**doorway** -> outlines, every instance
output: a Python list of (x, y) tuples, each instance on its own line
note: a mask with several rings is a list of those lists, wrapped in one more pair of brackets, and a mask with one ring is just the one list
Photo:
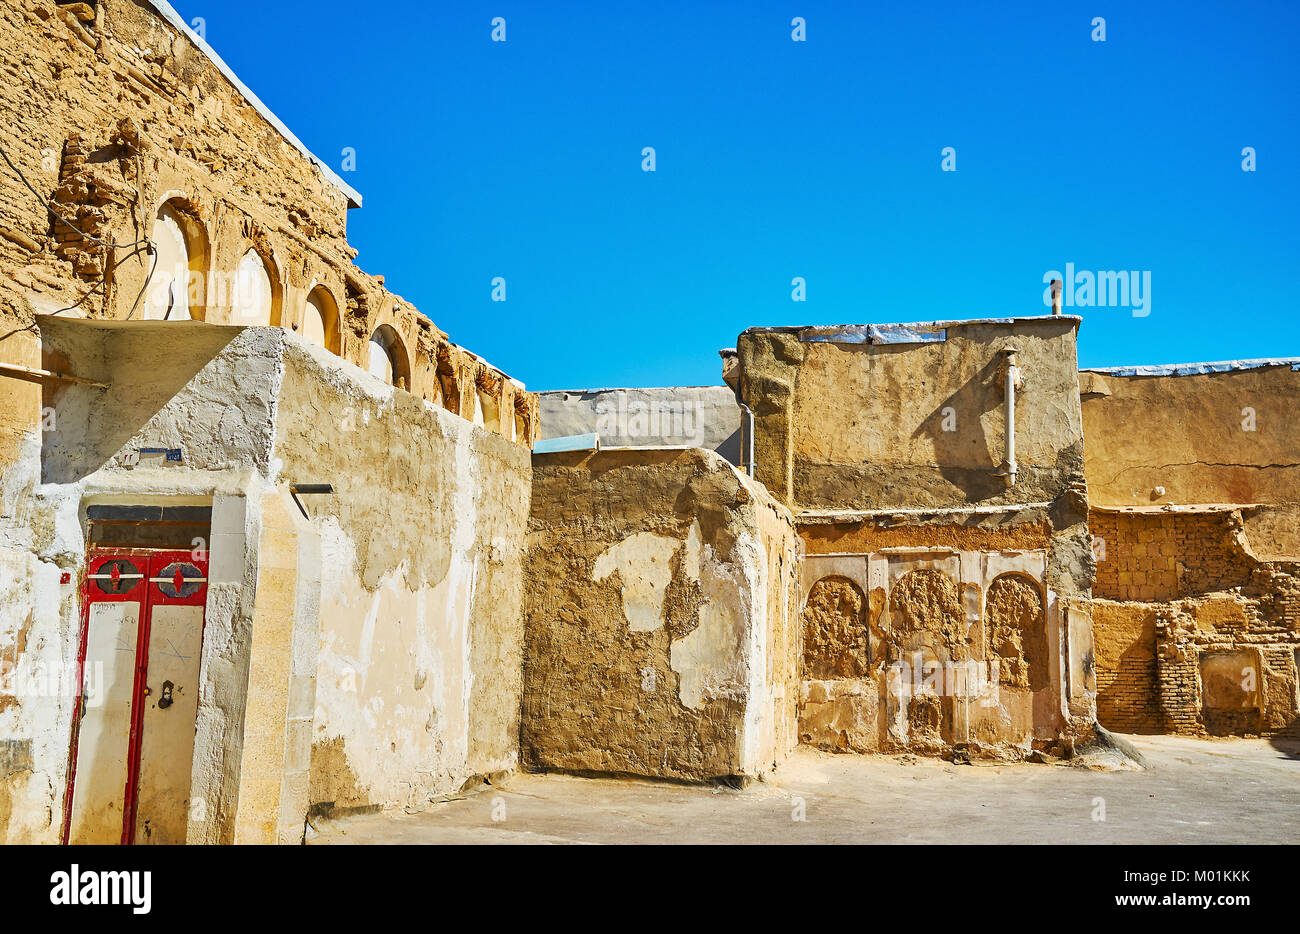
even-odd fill
[(79, 653), (82, 691), (75, 710), (64, 828), (64, 843), (184, 844), (191, 809), (190, 788), (208, 571), (207, 551), (120, 547), (92, 547), (87, 563)]

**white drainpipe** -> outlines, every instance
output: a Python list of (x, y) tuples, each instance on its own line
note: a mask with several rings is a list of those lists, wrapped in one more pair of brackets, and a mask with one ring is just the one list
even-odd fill
[(994, 476), (1005, 477), (1008, 487), (1015, 484), (1018, 468), (1015, 457), (1015, 412), (1016, 390), (1019, 379), (1019, 373), (1017, 365), (1017, 347), (1007, 347), (1001, 351), (1005, 359), (1005, 375), (1004, 379), (1006, 420), (1005, 439), (1005, 459), (1000, 469)]

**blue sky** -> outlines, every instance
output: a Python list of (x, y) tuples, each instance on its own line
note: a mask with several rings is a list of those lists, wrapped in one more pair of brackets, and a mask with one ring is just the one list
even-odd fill
[[(1136, 318), (1127, 307), (1082, 308), (1081, 366), (1300, 355), (1294, 296), (1300, 274), (1300, 107), (1300, 3), (947, 3), (697, 2), (615, 3), (517, 2), (408, 4), (174, 0), (184, 18), (203, 17), (206, 38), (249, 86), (317, 155), (341, 169), (343, 147), (356, 149), (356, 169), (342, 175), (366, 200), (348, 219), (360, 267), (378, 275), (461, 343), (536, 389), (718, 384), (718, 350), (748, 326), (913, 321), (1045, 313), (1043, 276), (1050, 270), (1150, 272), (1150, 314)], [(506, 42), (491, 42), (492, 20), (506, 19)], [(506, 279), (506, 302), (492, 302), (492, 279)], [(806, 42), (790, 40), (795, 16), (806, 20)], [(795, 276), (806, 280), (806, 302), (790, 300)], [(1242, 149), (1256, 150), (1256, 172), (1242, 172)], [(956, 151), (956, 172), (941, 171), (944, 146)], [(641, 171), (645, 146), (656, 150), (656, 171)], [(1106, 42), (1091, 40), (1097, 16), (1105, 17)]]

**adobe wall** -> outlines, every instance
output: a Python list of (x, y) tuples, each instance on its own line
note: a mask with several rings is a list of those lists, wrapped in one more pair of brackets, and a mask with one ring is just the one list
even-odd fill
[(1091, 606), (1096, 650), (1096, 666), (1098, 721), (1109, 729), (1124, 733), (1163, 733), (1163, 720), (1160, 707), (1156, 645), (1157, 607), (1149, 604), (1120, 603), (1095, 598)]
[(1036, 748), (1066, 747), (1089, 734), (1094, 709), (1093, 656), (1088, 601), (1076, 593), (1058, 593), (1049, 580), (1052, 528), (1044, 513), (993, 517), (959, 526), (939, 518), (903, 525), (872, 519), (827, 524), (803, 522), (800, 529), (808, 546), (803, 579), (803, 644), (800, 740), (833, 752), (915, 752), (946, 755), (957, 749), (976, 757), (1021, 758)]
[(528, 514), (531, 468), (527, 449), (359, 372), (305, 341), (291, 338), (285, 342), (283, 380), (278, 403), (273, 455), (284, 480), (333, 483), (334, 495), (302, 497), (321, 540), (320, 648), (311, 754), (310, 804), (327, 813), (377, 807), (418, 807), (457, 791), (470, 780), (517, 767), (523, 631), (523, 544)]
[(1297, 659), (1300, 642), (1300, 440), (1292, 416), (1300, 400), (1300, 371), (1293, 362), (1226, 364), (1080, 373), (1086, 442), (1086, 461), (1096, 562), (1094, 621), (1098, 646), (1099, 720), (1115, 730), (1231, 734), (1269, 734), (1296, 730), (1300, 687)]
[[(392, 386), (283, 329), (220, 327), (200, 323), (41, 321), (47, 356), (104, 385), (51, 385), (42, 401), (53, 413), (52, 428), (5, 479), (18, 481), (0, 522), (4, 591), (0, 606), (0, 660), (9, 678), (0, 687), (0, 732), (6, 757), (0, 783), (0, 840), (55, 843), (60, 835), (76, 687), (75, 674), (50, 690), (27, 675), (42, 667), (57, 675), (75, 669), (86, 551), (87, 508), (97, 503), (206, 504), (212, 507), (209, 575), (192, 782), (188, 842), (298, 842), (308, 808), (413, 806), (516, 764), (522, 635), (521, 559), (530, 471), (527, 449)], [(288, 487), (291, 483), (333, 483), (334, 495), (300, 497), (311, 518), (304, 518)], [(141, 448), (178, 449), (179, 461), (132, 459)]]
[(1263, 565), (1246, 588), (1156, 605), (1157, 684), (1164, 732), (1227, 735), (1300, 734), (1300, 563)]
[[(1075, 347), (1078, 318), (1058, 316), (991, 322), (945, 322), (921, 340), (905, 343), (867, 343), (850, 328), (749, 329), (738, 339), (741, 397), (756, 414), (756, 477), (785, 503), (807, 509), (866, 509), (947, 507), (1053, 501), (1083, 469), (1083, 426), (1079, 410)], [(999, 350), (1015, 345), (1024, 382), (1017, 396), (1017, 458), (1021, 473), (1014, 488), (993, 476), (1004, 457), (1003, 360)]]
[(1300, 561), (1261, 561), (1254, 553), (1241, 508), (1198, 511), (1171, 509), (1153, 512), (1092, 511), (1097, 567), (1093, 616), (1098, 648), (1099, 722), (1120, 731), (1234, 734), (1270, 734), (1300, 729)]
[(1282, 363), (1223, 371), (1180, 375), (1122, 376), (1096, 370), (1080, 373), (1086, 445), (1085, 467), (1092, 504), (1107, 507), (1212, 504), (1263, 504), (1243, 516), (1253, 552), (1262, 558), (1300, 557), (1300, 434), (1294, 430), (1294, 414), (1300, 404), (1300, 364)]
[(1097, 561), (1093, 592), (1096, 597), (1120, 601), (1163, 601), (1241, 586), (1248, 581), (1257, 560), (1251, 552), (1240, 511), (1137, 513), (1092, 509), (1089, 522)]
[[(1038, 747), (1067, 746), (1089, 734), (1094, 718), (1093, 650), (1087, 600), (1092, 574), (1075, 351), (1076, 317), (1050, 317), (900, 325), (750, 329), (738, 341), (740, 391), (756, 416), (756, 476), (793, 507), (807, 553), (802, 584), (804, 643), (800, 714), (801, 740), (830, 750), (861, 752), (903, 750), (946, 755), (958, 746), (970, 754), (1016, 758)], [(996, 476), (1006, 454), (1005, 368), (1007, 348), (1016, 349), (1019, 382), (1016, 393), (1016, 482)]]
[[(325, 295), (327, 347), (366, 369), (372, 333), (387, 325), (397, 337), (398, 381), (413, 393), (526, 445), (536, 436), (536, 400), (502, 373), (453, 343), (432, 322), (353, 263), (356, 252), (346, 241), (346, 214), (351, 196), (273, 125), (194, 42), (144, 0), (101, 0), (83, 7), (94, 15), (80, 20), (75, 9), (45, 0), (14, 0), (0, 10), (0, 146), (39, 194), (83, 232), (126, 248), (96, 244), (54, 219), (7, 165), (0, 169), (0, 363), (39, 367), (39, 343), (33, 328), (36, 314), (112, 319), (139, 318), (158, 270), (143, 244), (164, 204), (182, 217), (191, 254), (191, 281), (185, 301), (190, 316), (216, 323), (277, 325), (293, 331), (302, 329), (309, 294)], [(232, 306), (228, 284), (247, 251), (254, 250), (268, 271), (272, 291), (270, 322), (242, 322)], [(19, 403), (0, 409), (0, 468), (10, 463), (37, 422), (31, 391), (0, 377), (0, 399)]]
[(790, 514), (757, 485), (711, 451), (647, 449), (534, 455), (533, 492), (527, 544), (522, 744), (526, 767), (698, 780), (729, 776), (756, 777), (776, 766), (795, 744), (798, 642), (797, 611), (800, 553)]

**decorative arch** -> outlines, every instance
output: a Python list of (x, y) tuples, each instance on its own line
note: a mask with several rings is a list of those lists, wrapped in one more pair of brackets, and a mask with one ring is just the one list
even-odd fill
[(481, 369), (475, 382), (476, 398), (474, 422), (489, 431), (500, 432), (500, 408), (501, 380), (484, 369)]
[(410, 384), (410, 370), (409, 357), (400, 336), (392, 326), (384, 324), (376, 328), (369, 339), (368, 348), (367, 370), (384, 381), (407, 390)]
[(302, 336), (335, 354), (340, 354), (341, 337), (338, 305), (330, 291), (323, 285), (317, 285), (309, 292), (305, 301), (301, 331)]
[(815, 582), (810, 590), (802, 612), (803, 642), (802, 677), (806, 680), (827, 680), (864, 677), (869, 673), (872, 661), (870, 649), (867, 599), (860, 587), (850, 579), (837, 575), (828, 575)]
[(273, 259), (255, 246), (250, 246), (239, 259), (229, 293), (229, 319), (231, 324), (247, 326), (279, 326), (282, 318), (282, 286), (277, 266)]
[(958, 588), (950, 576), (941, 570), (928, 568), (918, 568), (906, 572), (894, 582), (889, 594), (891, 630), (903, 638), (938, 636), (950, 653), (965, 642), (963, 621), (964, 614)]
[(449, 411), (455, 414), (460, 414), (461, 400), (461, 392), (457, 377), (459, 366), (453, 359), (453, 352), (450, 346), (445, 343), (440, 343), (437, 349), (435, 371), (436, 380), (441, 388), (441, 404)]
[(147, 320), (204, 320), (206, 316), (206, 282), (209, 253), (208, 237), (205, 226), (195, 217), (186, 197), (178, 195), (162, 202), (157, 211), (149, 236), (155, 251), (154, 256), (146, 256), (146, 270), (152, 270), (144, 288), (142, 317)]
[(985, 596), (985, 614), (990, 657), (999, 661), (999, 680), (1003, 685), (1038, 691), (1050, 685), (1045, 604), (1042, 588), (1039, 583), (1026, 575), (1012, 572), (1000, 575), (992, 581)]

